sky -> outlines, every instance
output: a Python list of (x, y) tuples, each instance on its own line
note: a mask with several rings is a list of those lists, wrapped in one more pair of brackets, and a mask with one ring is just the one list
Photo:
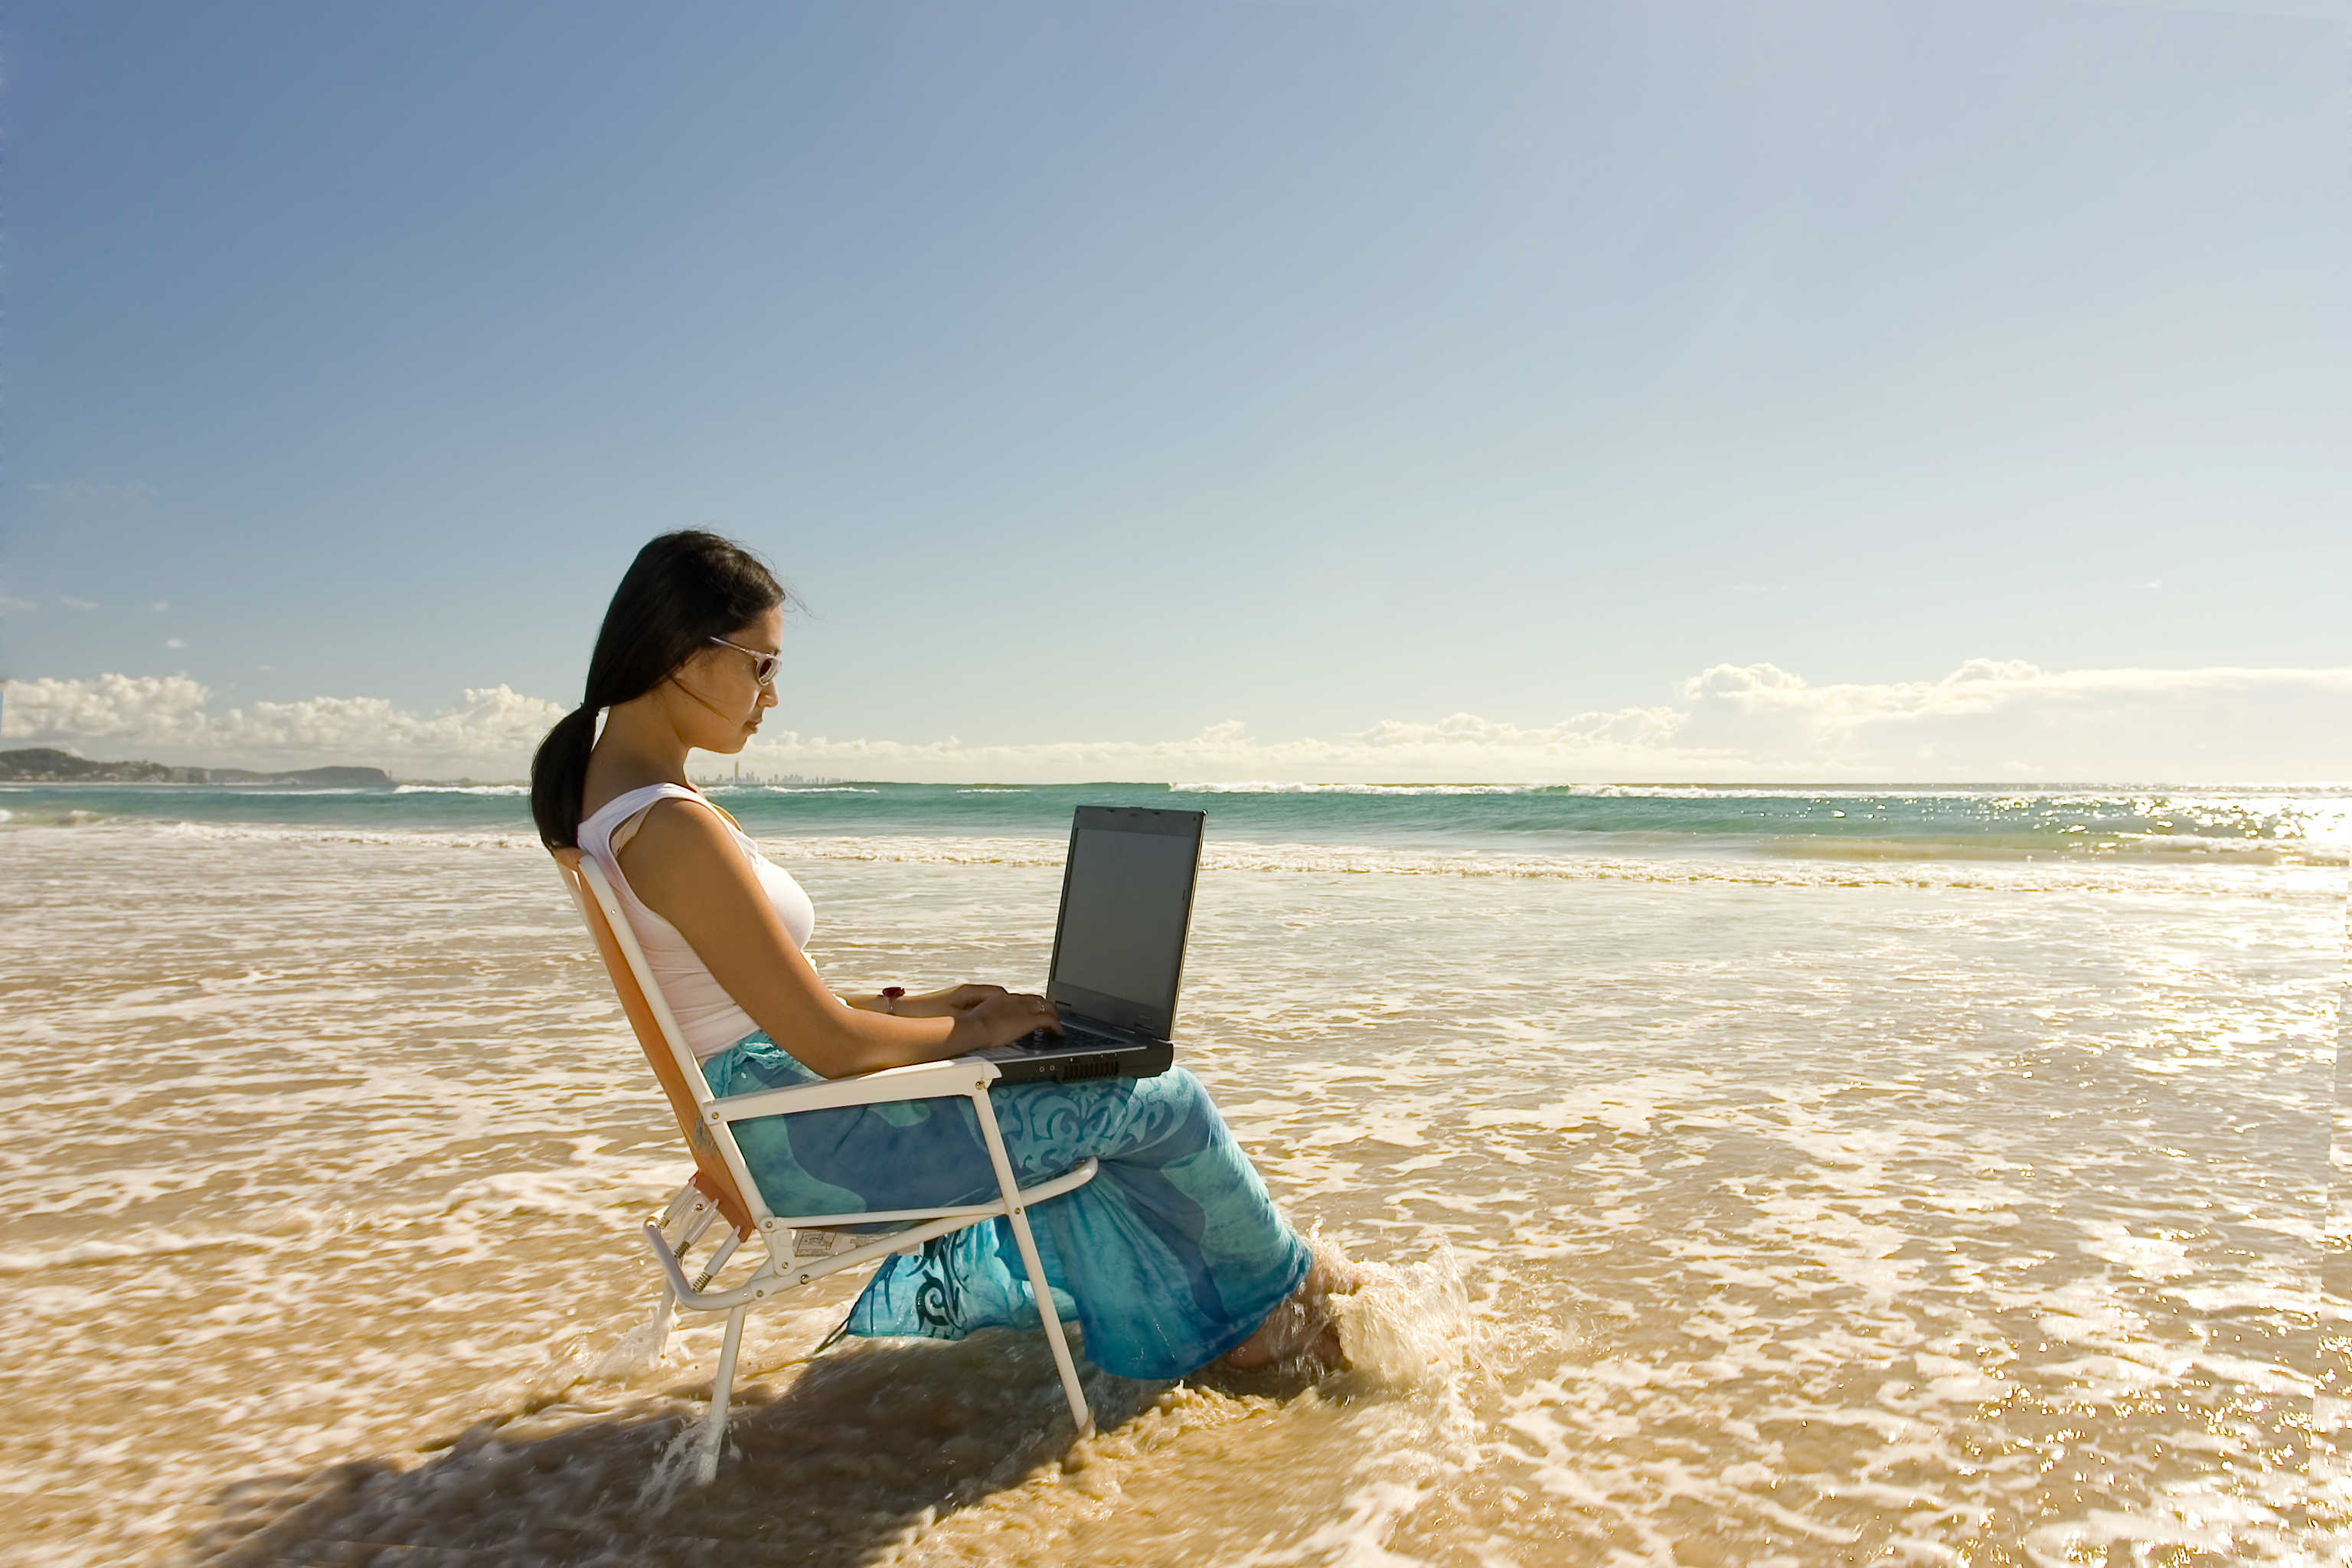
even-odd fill
[(2352, 659), (2340, 590), (2352, 559), (2348, 28), (2331, 7), (1748, 0), (1575, 4), (713, 4), (659, 14), (634, 5), (71, 5), (16, 6), (1, 36), (0, 739), (106, 755), (227, 763), (378, 763), (407, 776), (518, 776), (538, 731), (577, 700), (598, 615), (636, 545), (669, 527), (713, 526), (761, 551), (804, 600), (754, 766), (882, 777), (2352, 779)]

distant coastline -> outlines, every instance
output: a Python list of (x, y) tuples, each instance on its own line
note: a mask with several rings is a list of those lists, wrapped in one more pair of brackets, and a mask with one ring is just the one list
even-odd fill
[(172, 765), (145, 761), (94, 761), (53, 748), (30, 748), (0, 752), (0, 783), (41, 784), (109, 784), (220, 785), (299, 785), (316, 788), (393, 789), (396, 781), (381, 768), (356, 766), (334, 766), (271, 771)]

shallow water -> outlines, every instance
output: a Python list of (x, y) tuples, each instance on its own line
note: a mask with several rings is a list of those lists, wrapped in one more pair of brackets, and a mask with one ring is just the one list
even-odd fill
[[(1395, 1268), (1347, 1330), (1372, 1369), (1316, 1387), (1279, 1373), (1144, 1386), (1088, 1374), (1104, 1433), (1075, 1448), (1036, 1337), (813, 1348), (846, 1305), (846, 1284), (752, 1320), (735, 1451), (710, 1493), (679, 1484), (677, 1436), (706, 1388), (716, 1332), (685, 1328), (654, 1366), (616, 1355), (652, 1297), (630, 1231), (682, 1176), (682, 1156), (542, 854), (510, 835), (125, 826), (0, 830), (7, 1006), (1, 1008), (0, 1320), (8, 1323), (0, 1556), (29, 1563), (367, 1560), (353, 1542), (479, 1548), (481, 1562), (1750, 1563), (2316, 1561), (2347, 1526), (2346, 1493), (2307, 1465), (2321, 1373), (2319, 1265), (2343, 906), (2342, 873), (2315, 867), (2079, 865), (1220, 846), (1204, 873), (1181, 1028), (1185, 1048), (1285, 1206), (1353, 1253)], [(1042, 981), (1058, 873), (1049, 840), (874, 835), (772, 841), (818, 902), (814, 959), (837, 985)]]

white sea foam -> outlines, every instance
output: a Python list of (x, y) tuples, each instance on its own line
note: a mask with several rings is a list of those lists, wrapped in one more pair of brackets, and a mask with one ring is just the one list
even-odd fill
[(227, 845), (358, 846), (423, 850), (493, 848), (544, 850), (534, 831), (521, 830), (374, 827), (326, 826), (292, 826), (190, 821), (152, 822), (107, 818), (104, 832), (132, 837), (153, 835), (160, 837)]
[(1171, 792), (1202, 794), (1282, 794), (1360, 795), (1518, 795), (1538, 792), (1549, 786), (1528, 784), (1380, 784), (1248, 781), (1172, 783), (1168, 785)]
[(2352, 809), (2352, 784), (2289, 784), (2259, 783), (2185, 786), (2116, 784), (1912, 784), (1854, 783), (1771, 784), (1581, 783), (1549, 784), (1457, 782), (1407, 784), (1301, 781), (1170, 782), (1170, 790), (1207, 793), (1365, 793), (1555, 794), (1586, 798), (1821, 801), (1850, 799), (1903, 801), (1995, 799), (2014, 807), (2059, 804), (2126, 804), (2145, 809), (2170, 804), (2274, 809), (2283, 804), (2336, 802)]
[(310, 787), (293, 787), (262, 784), (226, 784), (206, 786), (181, 786), (212, 788), (243, 796), (279, 798), (344, 796), (382, 794), (385, 792), (376, 788), (357, 786)]
[[(1937, 859), (1925, 857), (1786, 859), (1759, 856), (1525, 855), (1496, 851), (1444, 852), (1362, 844), (1255, 842), (1227, 839), (1203, 847), (1203, 869), (1553, 880), (1598, 880), (1788, 887), (1928, 887), (2017, 891), (2145, 888), (2152, 890), (2341, 898), (2340, 878), (2332, 874), (2336, 857), (2270, 866), (2251, 856), (2240, 878), (2217, 877), (2218, 867), (2186, 872), (2159, 864), (2143, 868), (2120, 862)], [(1058, 838), (809, 835), (764, 838), (778, 858), (866, 859), (951, 865), (1060, 865), (1067, 845)]]
[(740, 785), (720, 784), (702, 786), (721, 793), (737, 790), (748, 793), (754, 791), (764, 794), (789, 795), (875, 795), (883, 792), (872, 786), (851, 785), (778, 784)]
[[(1517, 854), (1498, 850), (1439, 851), (1366, 844), (1228, 841), (1204, 846), (1203, 870), (1538, 881), (1595, 881), (1790, 888), (1936, 888), (2004, 892), (2106, 891), (2334, 900), (2343, 898), (2342, 853), (2316, 850), (2303, 858), (2192, 854), (2146, 858), (1937, 858), (1912, 850), (1885, 855), (1800, 855)], [(213, 842), (544, 852), (530, 830), (420, 828), (151, 821), (73, 814), (76, 832)], [(865, 861), (940, 866), (1055, 866), (1067, 854), (1066, 838), (931, 835), (768, 834), (761, 839), (768, 853), (787, 864), (815, 860)], [(39, 834), (40, 826), (26, 823), (11, 834)]]
[(404, 784), (395, 786), (394, 793), (399, 795), (447, 795), (505, 797), (526, 796), (530, 794), (530, 785), (519, 784)]
[(1368, 1279), (1356, 1289), (1329, 1300), (1349, 1372), (1360, 1384), (1400, 1391), (1437, 1386), (1478, 1358), (1478, 1327), (1471, 1310), (1458, 1260), (1451, 1247), (1442, 1244), (1431, 1259), (1402, 1265), (1367, 1264)]

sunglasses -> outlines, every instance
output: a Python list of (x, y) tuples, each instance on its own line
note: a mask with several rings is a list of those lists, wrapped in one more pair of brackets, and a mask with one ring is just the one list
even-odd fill
[(752, 658), (755, 683), (762, 687), (771, 686), (780, 663), (780, 654), (747, 647), (720, 637), (714, 637), (708, 639), (711, 643), (744, 653)]

